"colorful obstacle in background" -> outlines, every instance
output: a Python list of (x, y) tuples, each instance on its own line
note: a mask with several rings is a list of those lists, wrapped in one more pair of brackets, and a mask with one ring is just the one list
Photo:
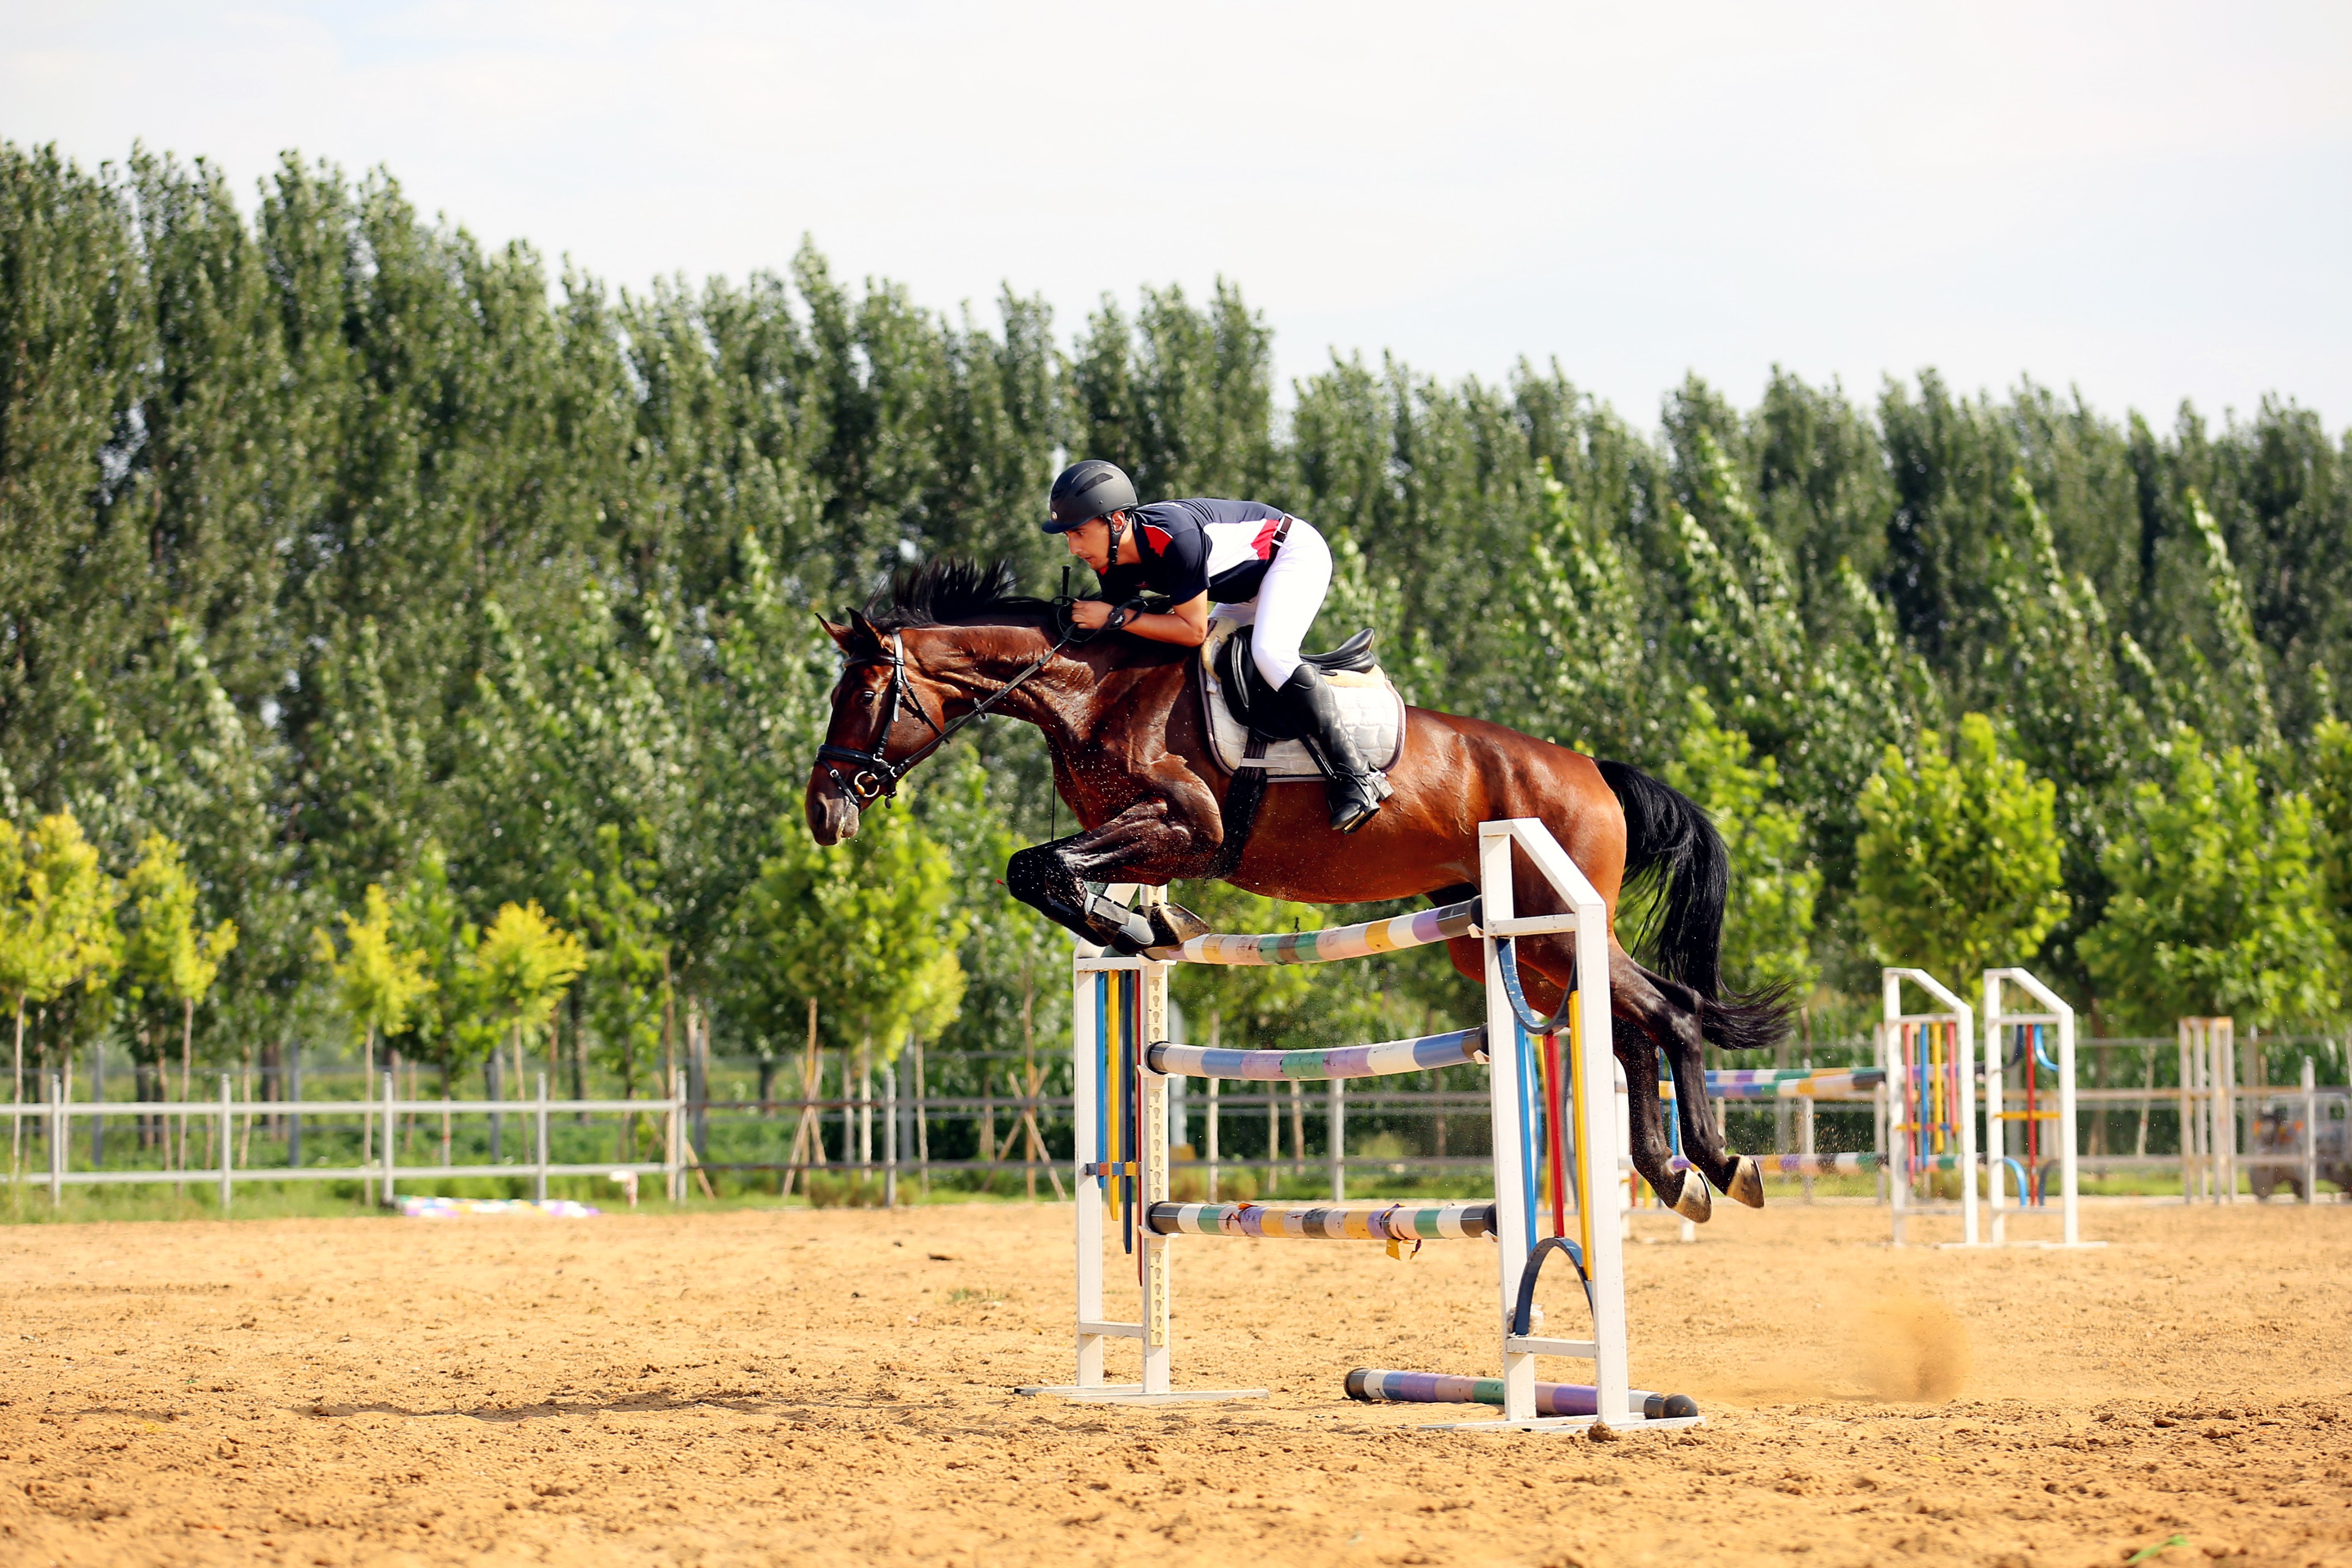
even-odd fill
[(542, 1218), (578, 1218), (601, 1217), (601, 1209), (568, 1199), (528, 1200), (401, 1196), (394, 1200), (398, 1213), (404, 1218), (444, 1218), (468, 1217), (521, 1215)]
[[(1263, 1396), (1264, 1390), (1176, 1390), (1171, 1383), (1171, 1245), (1177, 1236), (1385, 1241), (1391, 1251), (1429, 1240), (1488, 1236), (1496, 1243), (1501, 1378), (1403, 1374), (1382, 1397), (1421, 1403), (1465, 1402), (1430, 1390), (1487, 1389), (1503, 1418), (1449, 1424), (1463, 1427), (1688, 1426), (1696, 1413), (1664, 1415), (1630, 1389), (1621, 1241), (1613, 1198), (1619, 1170), (1605, 904), (1539, 821), (1512, 821), (1480, 825), (1480, 898), (1415, 915), (1311, 933), (1255, 936), (1209, 935), (1130, 958), (1081, 946), (1074, 966), (1074, 1105), (1077, 1110), (1076, 1381), (1020, 1389), (1095, 1402), (1147, 1404)], [(1168, 1078), (1173, 1073), (1275, 1081), (1396, 1074), (1481, 1061), (1489, 1068), (1495, 1200), (1486, 1203), (1328, 1207), (1171, 1203)], [(1167, 971), (1176, 962), (1244, 966), (1332, 962), (1466, 937), (1480, 938), (1486, 957), (1487, 1023), (1480, 1030), (1322, 1051), (1215, 1051), (1167, 1042)], [(1579, 973), (1593, 977), (1554, 1019), (1531, 1014), (1519, 993), (1513, 943), (1521, 936), (1571, 936)], [(1553, 1251), (1569, 1258), (1592, 1317), (1592, 1337), (1578, 1341), (1538, 1334), (1535, 1296), (1541, 1262)], [(1544, 1408), (1538, 1384), (1538, 1357), (1583, 1357), (1596, 1369), (1580, 1412)], [(1104, 1313), (1107, 1221), (1137, 1267), (1140, 1322), (1110, 1322)], [(1570, 913), (1518, 918), (1514, 915), (1515, 857), (1525, 857)], [(1106, 1349), (1115, 1338), (1140, 1342), (1141, 1376), (1134, 1385), (1107, 1381)], [(1160, 889), (1139, 890), (1147, 905), (1165, 899)]]
[[(1879, 1146), (1885, 1151), (1894, 1245), (1904, 1245), (1906, 1216), (1930, 1197), (1922, 1184), (1930, 1172), (1958, 1171), (1963, 1246), (1983, 1245), (1979, 1215), (1980, 1175), (1990, 1175), (1993, 1224), (1990, 1245), (2007, 1245), (2002, 1176), (2011, 1175), (2020, 1201), (2042, 1195), (2042, 1184), (2007, 1154), (2006, 1078), (2013, 1066), (2011, 1046), (2025, 1053), (2032, 1108), (2029, 1147), (2038, 1158), (2040, 1111), (2044, 1090), (2055, 1097), (2056, 1159), (2061, 1181), (2061, 1239), (2032, 1245), (2083, 1246), (2079, 1232), (2074, 1009), (2029, 971), (2012, 966), (1983, 971), (1984, 1028), (1979, 1042), (1973, 1009), (1924, 970), (1893, 967), (1883, 971), (1883, 1015), (1878, 1030), (1878, 1061), (1886, 1073)], [(1937, 1009), (1905, 1013), (1902, 994), (1906, 984), (1926, 993)], [(2042, 1007), (2035, 1012), (2009, 1011), (2005, 996), (2013, 985)], [(1981, 1153), (1977, 1094), (1980, 1084), (1985, 1093)]]

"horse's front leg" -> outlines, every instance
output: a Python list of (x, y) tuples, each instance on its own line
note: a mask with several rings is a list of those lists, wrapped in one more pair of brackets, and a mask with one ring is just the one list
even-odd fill
[[(1156, 885), (1199, 873), (1208, 865), (1217, 848), (1215, 829), (1203, 832), (1197, 815), (1181, 797), (1162, 797), (1141, 800), (1094, 830), (1018, 852), (1008, 863), (1005, 885), (1013, 895), (1085, 939), (1125, 955), (1139, 952), (1185, 933), (1156, 929), (1148, 917), (1089, 889), (1086, 883), (1139, 883)], [(1215, 822), (1212, 798), (1209, 821)]]

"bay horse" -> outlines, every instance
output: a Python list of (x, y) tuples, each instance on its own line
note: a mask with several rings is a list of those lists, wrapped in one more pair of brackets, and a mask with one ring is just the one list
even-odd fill
[[(1480, 822), (1507, 818), (1540, 819), (1609, 905), (1612, 1048), (1630, 1086), (1633, 1164), (1685, 1218), (1708, 1218), (1707, 1183), (1751, 1207), (1763, 1204), (1756, 1161), (1729, 1154), (1706, 1107), (1703, 1043), (1739, 1051), (1770, 1046), (1785, 1033), (1790, 1009), (1782, 989), (1730, 995), (1719, 980), (1720, 934), (1729, 873), (1724, 841), (1699, 806), (1651, 776), (1478, 719), (1411, 707), (1387, 805), (1360, 831), (1344, 837), (1329, 828), (1321, 781), (1237, 785), (1213, 758), (1194, 680), (1199, 652), (1110, 631), (1079, 642), (1055, 603), (1014, 594), (1011, 569), (942, 559), (898, 578), (888, 595), (824, 627), (846, 658), (831, 699), (830, 727), (805, 789), (805, 816), (815, 841), (831, 846), (856, 833), (863, 812), (971, 718), (992, 711), (1036, 726), (1046, 738), (1055, 786), (1082, 831), (1017, 852), (1006, 867), (1007, 890), (1087, 940), (1128, 952), (1206, 928), (1156, 928), (1082, 884), (1221, 878), (1256, 894), (1321, 905), (1419, 897), (1449, 903), (1475, 893)], [(1528, 1001), (1549, 1013), (1574, 978), (1571, 937), (1525, 937), (1518, 943)], [(1643, 875), (1663, 879), (1650, 969), (1627, 953), (1614, 928), (1621, 891)], [(1672, 1069), (1685, 1154), (1705, 1180), (1674, 1167), (1660, 1103), (1659, 1051)], [(1520, 915), (1564, 912), (1549, 883), (1523, 864), (1514, 892)], [(1464, 936), (1446, 945), (1459, 972), (1484, 980), (1479, 940)], [(1237, 822), (1228, 818), (1241, 793), (1254, 797)]]

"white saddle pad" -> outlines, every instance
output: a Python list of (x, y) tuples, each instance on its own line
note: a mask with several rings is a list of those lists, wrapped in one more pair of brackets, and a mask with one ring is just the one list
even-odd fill
[[(1205, 715), (1218, 764), (1230, 773), (1244, 768), (1265, 769), (1270, 782), (1320, 780), (1322, 776), (1304, 745), (1297, 741), (1276, 742), (1251, 756), (1248, 728), (1229, 711), (1214, 664), (1222, 643), (1237, 629), (1234, 622), (1217, 622), (1201, 651), (1200, 672)], [(1326, 678), (1338, 697), (1343, 716), (1361, 755), (1370, 766), (1384, 770), (1393, 768), (1402, 750), (1406, 705), (1383, 671), (1376, 667), (1364, 674), (1327, 673)]]

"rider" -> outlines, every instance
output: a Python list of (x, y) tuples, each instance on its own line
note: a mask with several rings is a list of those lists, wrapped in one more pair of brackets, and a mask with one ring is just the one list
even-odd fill
[[(1213, 618), (1255, 624), (1251, 652), (1256, 666), (1327, 777), (1333, 829), (1348, 834), (1368, 823), (1391, 791), (1382, 774), (1366, 764), (1341, 716), (1336, 695), (1318, 668), (1301, 659), (1300, 643), (1322, 604), (1332, 570), (1328, 548), (1310, 524), (1255, 501), (1196, 498), (1139, 504), (1129, 476), (1111, 463), (1087, 459), (1065, 468), (1053, 485), (1044, 532), (1065, 534), (1069, 549), (1102, 576), (1106, 592), (1120, 601), (1147, 588), (1170, 601), (1166, 612), (1134, 612), (1118, 622), (1118, 630), (1187, 648), (1203, 644)], [(1080, 600), (1071, 609), (1073, 622), (1090, 632), (1112, 623), (1114, 602)]]

